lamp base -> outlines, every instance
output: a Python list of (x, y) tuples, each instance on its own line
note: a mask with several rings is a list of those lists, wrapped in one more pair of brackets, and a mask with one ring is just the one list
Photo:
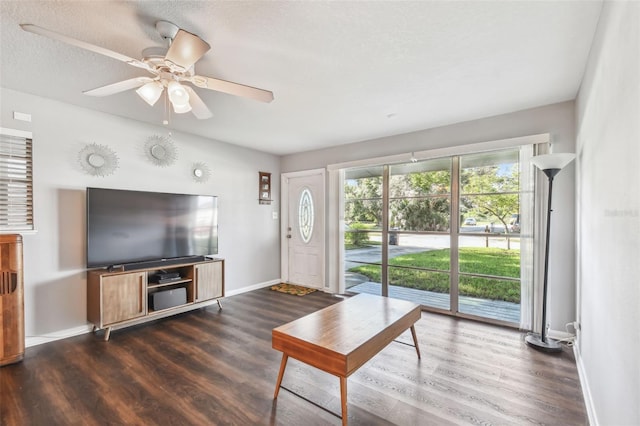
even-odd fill
[(540, 335), (530, 334), (525, 337), (526, 344), (535, 349), (544, 352), (548, 352), (552, 353), (561, 352), (562, 348), (561, 344), (553, 340), (548, 338), (544, 341), (542, 340)]

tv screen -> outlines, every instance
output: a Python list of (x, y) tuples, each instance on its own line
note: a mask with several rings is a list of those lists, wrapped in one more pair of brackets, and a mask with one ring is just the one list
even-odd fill
[(218, 253), (217, 197), (212, 196), (163, 193), (95, 188), (87, 188), (86, 197), (87, 219), (87, 267), (92, 268), (155, 260), (171, 259), (192, 256), (202, 256)]

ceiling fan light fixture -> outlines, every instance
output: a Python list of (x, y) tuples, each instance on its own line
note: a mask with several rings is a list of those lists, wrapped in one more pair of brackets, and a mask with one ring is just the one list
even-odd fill
[(174, 103), (172, 103), (174, 110), (175, 113), (180, 114), (189, 112), (193, 109), (192, 108), (188, 101), (186, 104), (182, 105), (178, 105)]
[(164, 60), (168, 66), (178, 72), (183, 72), (187, 70), (205, 54), (210, 49), (210, 45), (196, 35), (181, 29), (179, 29), (175, 35)]
[(189, 104), (189, 95), (186, 89), (179, 82), (175, 81), (171, 81), (168, 85), (167, 89), (169, 98), (171, 102), (174, 107), (179, 106), (184, 106)]
[(150, 105), (153, 106), (157, 101), (160, 97), (163, 91), (163, 86), (160, 82), (156, 81), (151, 82), (147, 83), (136, 90), (136, 93), (146, 102)]

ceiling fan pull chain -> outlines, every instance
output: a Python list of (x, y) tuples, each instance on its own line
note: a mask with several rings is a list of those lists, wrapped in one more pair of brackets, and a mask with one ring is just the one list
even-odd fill
[(164, 106), (164, 118), (163, 123), (165, 126), (169, 126), (170, 122), (170, 116), (171, 112), (169, 107), (168, 109), (168, 96), (167, 91), (165, 91), (164, 95), (164, 101), (165, 99)]

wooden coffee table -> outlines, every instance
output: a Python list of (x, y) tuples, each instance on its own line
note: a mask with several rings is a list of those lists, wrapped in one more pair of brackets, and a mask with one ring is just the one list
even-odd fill
[(288, 358), (291, 357), (331, 374), (339, 377), (340, 382), (342, 413), (342, 424), (347, 425), (347, 377), (378, 353), (407, 329), (411, 331), (418, 359), (420, 355), (414, 324), (421, 318), (421, 306), (411, 302), (367, 294), (360, 294), (276, 328), (272, 332), (272, 347), (283, 354), (273, 399), (277, 399)]

